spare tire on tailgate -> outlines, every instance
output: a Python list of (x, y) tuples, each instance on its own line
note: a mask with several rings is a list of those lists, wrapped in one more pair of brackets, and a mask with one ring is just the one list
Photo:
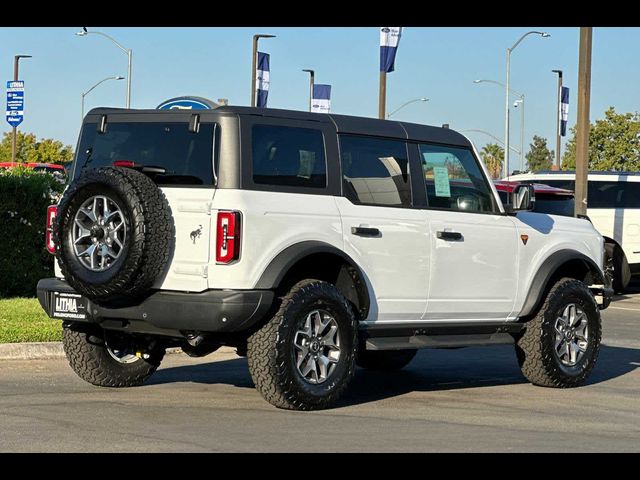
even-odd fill
[(138, 298), (151, 288), (155, 280), (163, 271), (168, 261), (174, 239), (174, 224), (168, 203), (164, 195), (152, 180), (142, 173), (128, 168), (102, 167), (83, 172), (80, 177), (73, 181), (60, 201), (53, 232), (58, 262), (66, 280), (76, 291), (97, 303), (105, 303)]

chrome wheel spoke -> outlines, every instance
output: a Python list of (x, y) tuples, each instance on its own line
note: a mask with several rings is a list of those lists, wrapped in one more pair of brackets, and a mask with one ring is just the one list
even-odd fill
[(307, 315), (299, 328), (295, 333), (293, 340), (294, 347), (293, 351), (296, 367), (301, 377), (307, 382), (313, 384), (320, 384), (327, 380), (332, 374), (335, 369), (340, 357), (340, 346), (337, 321), (327, 312), (322, 310), (314, 310)]
[(336, 337), (338, 328), (337, 329), (337, 325), (332, 325), (329, 329), (329, 330), (321, 339), (322, 344), (327, 347), (334, 347), (338, 348), (335, 342)]
[(108, 196), (100, 195), (88, 198), (77, 210), (72, 228), (72, 243), (74, 247), (76, 256), (83, 266), (94, 271), (102, 271), (110, 268), (122, 253), (126, 242), (127, 228), (124, 215), (118, 204)]
[[(80, 208), (78, 212), (79, 213), (81, 213), (87, 217), (90, 221), (94, 223), (98, 221), (97, 220), (95, 213), (93, 211), (86, 208)], [(76, 219), (77, 221), (77, 217), (76, 215)]]
[(563, 311), (561, 316), (557, 317), (554, 327), (555, 335), (554, 349), (557, 357), (563, 365), (570, 367), (575, 367), (580, 361), (586, 352), (588, 345), (588, 319), (587, 315), (578, 305), (571, 303), (566, 306)]

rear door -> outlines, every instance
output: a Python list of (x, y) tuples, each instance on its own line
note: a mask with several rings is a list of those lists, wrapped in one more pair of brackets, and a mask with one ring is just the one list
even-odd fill
[(377, 323), (384, 323), (420, 319), (426, 305), (428, 289), (429, 253), (427, 227), (421, 210), (413, 208), (411, 182), (411, 175), (406, 142), (402, 140), (346, 135), (340, 135), (340, 144), (344, 197), (335, 197), (341, 216), (345, 252), (359, 264), (365, 274), (371, 294), (372, 303), (368, 320)]

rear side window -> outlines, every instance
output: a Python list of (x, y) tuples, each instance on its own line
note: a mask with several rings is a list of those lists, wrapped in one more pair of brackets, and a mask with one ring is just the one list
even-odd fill
[[(592, 180), (588, 181), (588, 208), (599, 209), (630, 208), (640, 208), (640, 182), (634, 182), (626, 181), (623, 176), (621, 181), (596, 181)], [(575, 180), (560, 180), (536, 179), (535, 182), (543, 183), (554, 187), (563, 188), (570, 190), (575, 190)]]
[(640, 208), (640, 182), (629, 182), (624, 180), (615, 182), (605, 181), (588, 181), (588, 208)]
[(340, 139), (341, 161), (345, 196), (355, 203), (389, 206), (411, 206), (412, 202), (411, 193), (407, 150), (406, 143), (402, 141), (375, 138), (357, 137), (342, 135)]
[(327, 171), (323, 136), (320, 130), (304, 128), (269, 125), (253, 125), (252, 130), (252, 144), (253, 182), (257, 184), (313, 188), (325, 188), (327, 184)]
[(187, 123), (141, 122), (115, 122), (107, 124), (106, 132), (101, 134), (97, 132), (97, 123), (87, 123), (83, 127), (76, 159), (74, 178), (79, 176), (83, 167), (90, 168), (105, 166), (112, 166), (115, 161), (133, 162), (137, 167), (157, 167), (160, 172), (149, 174), (158, 185), (178, 185), (209, 186), (213, 185), (213, 154), (215, 123), (201, 123), (198, 133), (189, 132)]

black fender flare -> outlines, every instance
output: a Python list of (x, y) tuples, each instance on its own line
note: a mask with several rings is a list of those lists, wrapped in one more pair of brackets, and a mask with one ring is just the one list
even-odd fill
[(581, 261), (592, 275), (595, 283), (606, 284), (602, 270), (592, 259), (581, 253), (573, 250), (564, 249), (555, 252), (545, 259), (535, 275), (528, 292), (523, 306), (519, 315), (521, 317), (531, 315), (540, 305), (547, 290), (550, 281), (554, 274), (565, 264), (570, 261), (575, 260)]
[(273, 290), (279, 287), (283, 279), (289, 270), (298, 262), (311, 255), (321, 253), (328, 253), (333, 254), (341, 258), (349, 265), (356, 270), (364, 285), (363, 291), (367, 308), (371, 304), (370, 300), (368, 280), (365, 274), (355, 261), (347, 254), (343, 251), (327, 243), (318, 241), (304, 241), (288, 247), (281, 251), (269, 264), (260, 277), (254, 288), (261, 289)]

